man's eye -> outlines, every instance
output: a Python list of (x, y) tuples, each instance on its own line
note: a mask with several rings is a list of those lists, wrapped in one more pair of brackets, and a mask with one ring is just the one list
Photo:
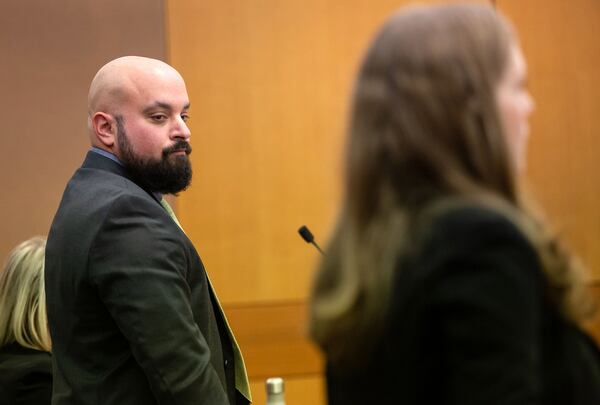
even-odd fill
[(184, 122), (188, 122), (189, 118), (190, 120), (190, 115), (188, 114), (182, 114), (181, 117)]
[(164, 122), (162, 121), (166, 120), (167, 116), (163, 114), (162, 114), (151, 115), (151, 119), (156, 122)]

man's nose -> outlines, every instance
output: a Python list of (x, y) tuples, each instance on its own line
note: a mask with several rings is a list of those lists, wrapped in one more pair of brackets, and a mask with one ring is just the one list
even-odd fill
[(191, 136), (191, 132), (186, 122), (180, 117), (177, 121), (176, 126), (173, 131), (172, 133), (172, 137), (174, 138), (178, 138), (183, 139), (187, 141)]

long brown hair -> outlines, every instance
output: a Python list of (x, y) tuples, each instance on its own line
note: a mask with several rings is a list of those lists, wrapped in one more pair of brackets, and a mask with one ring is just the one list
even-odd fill
[(382, 328), (399, 257), (407, 253), (419, 219), (434, 206), (445, 206), (439, 202), (461, 200), (484, 204), (503, 213), (520, 227), (538, 251), (558, 306), (568, 316), (576, 318), (578, 306), (573, 303), (578, 285), (571, 261), (526, 208), (517, 186), (513, 163), (506, 143), (496, 105), (495, 90), (508, 63), (509, 50), (517, 41), (508, 22), (491, 7), (479, 5), (445, 5), (407, 8), (392, 16), (383, 27), (368, 50), (358, 74), (352, 106), (348, 131), (345, 198), (338, 224), (320, 267), (313, 287), (310, 325), (312, 338), (323, 347), (332, 362), (356, 357)]

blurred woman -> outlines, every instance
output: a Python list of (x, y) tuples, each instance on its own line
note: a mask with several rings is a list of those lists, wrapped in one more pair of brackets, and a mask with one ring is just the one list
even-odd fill
[(11, 252), (4, 269), (0, 276), (0, 405), (15, 404), (50, 404), (52, 388), (52, 369), (50, 352), (51, 346), (47, 322), (44, 282), (44, 268), (45, 238), (35, 237), (20, 244)]
[(349, 125), (346, 165), (346, 193), (338, 224), (316, 277), (311, 304), (311, 336), (326, 354), (329, 404), (600, 404), (600, 355), (594, 342), (578, 328), (579, 322), (590, 313), (576, 261), (565, 251), (525, 202), (516, 180), (524, 166), (529, 116), (535, 107), (526, 87), (526, 66), (516, 35), (506, 20), (492, 8), (479, 4), (405, 8), (389, 19), (368, 49), (357, 79)]

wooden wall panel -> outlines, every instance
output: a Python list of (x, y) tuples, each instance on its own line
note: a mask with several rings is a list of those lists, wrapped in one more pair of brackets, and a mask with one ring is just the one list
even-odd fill
[(347, 107), (353, 78), (363, 50), (385, 17), (405, 1), (383, 0), (301, 0), (211, 1), (179, 0), (167, 2), (169, 34), (170, 60), (186, 79), (192, 103), (192, 159), (195, 170), (192, 187), (180, 196), (178, 215), (202, 254), (224, 303), (237, 303), (306, 298), (317, 253), (300, 240), (295, 230), (306, 222), (320, 241), (325, 242), (335, 217), (340, 193), (341, 168), (340, 161)]
[(286, 303), (274, 303), (251, 306), (247, 305), (225, 307), (229, 322), (236, 334), (236, 338), (243, 352), (250, 380), (254, 404), (265, 404), (265, 382), (267, 378), (278, 376), (285, 378), (286, 405), (325, 405), (324, 380), (322, 376), (322, 360), (317, 350), (306, 338), (306, 304), (302, 302), (288, 302)]
[(306, 326), (307, 305), (303, 302), (288, 302), (255, 306), (225, 307), (228, 319), (233, 329), (236, 333), (236, 338), (243, 350), (245, 361), (250, 378), (267, 378), (273, 376), (292, 376), (316, 374), (320, 373), (322, 369), (322, 361), (317, 348), (306, 340)]
[(600, 280), (600, 160), (597, 156), (600, 152), (600, 82), (598, 72), (600, 64), (600, 3), (596, 0), (552, 1), (538, 0), (498, 0), (498, 7), (511, 18), (519, 34), (529, 66), (529, 79), (531, 91), (536, 101), (537, 109), (532, 118), (528, 173), (532, 189), (549, 218), (590, 269), (592, 279)]
[(98, 69), (109, 60), (123, 55), (134, 54), (164, 59), (166, 55), (163, 0), (62, 0), (58, 2), (42, 0), (2, 0), (0, 18), (0, 54), (2, 58), (0, 70), (0, 110), (5, 118), (0, 136), (2, 141), (2, 157), (0, 161), (0, 182), (4, 194), (0, 202), (0, 221), (2, 228), (0, 235), (0, 262), (4, 262), (8, 252), (20, 242), (35, 235), (46, 235), (67, 182), (75, 170), (82, 162), (89, 145), (87, 130), (87, 95), (90, 82)]
[(340, 151), (343, 139), (344, 117), (352, 77), (362, 50), (382, 18), (397, 5), (398, 1), (335, 1), (329, 0), (283, 1), (275, 0), (208, 2), (180, 0), (168, 2), (171, 60), (186, 79), (192, 103), (192, 159), (195, 170), (192, 188), (179, 198), (179, 217), (202, 254), (222, 300), (227, 303), (298, 299), (306, 297), (317, 253), (298, 238), (296, 231), (303, 223), (308, 224), (321, 242), (325, 241), (333, 221), (340, 192)]

